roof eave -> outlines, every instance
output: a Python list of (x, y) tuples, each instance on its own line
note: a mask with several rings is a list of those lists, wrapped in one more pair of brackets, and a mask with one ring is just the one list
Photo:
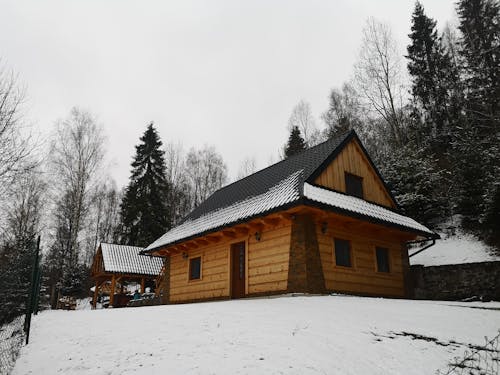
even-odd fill
[(319, 202), (304, 197), (303, 202), (306, 205), (323, 209), (340, 214), (365, 221), (371, 222), (371, 223), (399, 229), (403, 231), (412, 233), (431, 239), (436, 239), (440, 238), (438, 234), (434, 232), (427, 232), (405, 226), (387, 221), (375, 218), (371, 216), (344, 209), (324, 203)]

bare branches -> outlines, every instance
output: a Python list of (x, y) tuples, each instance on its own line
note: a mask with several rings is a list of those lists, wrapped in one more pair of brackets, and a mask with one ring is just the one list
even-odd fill
[(25, 134), (26, 130), (23, 121), (22, 105), (25, 97), (25, 90), (19, 87), (15, 74), (0, 66), (0, 193), (5, 192), (9, 183), (11, 183), (15, 177), (33, 168), (35, 163), (29, 161), (30, 156), (34, 150), (34, 146), (31, 141), (31, 135)]
[(367, 106), (383, 118), (390, 128), (392, 138), (400, 145), (404, 118), (402, 113), (404, 104), (405, 94), (404, 84), (405, 80), (401, 60), (401, 53), (388, 25), (379, 22), (370, 17), (363, 31), (363, 38), (358, 60), (354, 68), (354, 81), (357, 89), (364, 98)]
[(56, 243), (62, 253), (69, 258), (69, 263), (73, 265), (80, 259), (78, 254), (80, 235), (91, 205), (93, 187), (97, 182), (96, 176), (101, 166), (104, 155), (104, 140), (101, 128), (97, 124), (95, 119), (90, 113), (74, 108), (66, 119), (58, 122), (51, 146), (50, 164), (51, 164), (55, 190), (55, 215)]
[(321, 136), (319, 130), (317, 129), (315, 120), (312, 111), (310, 104), (304, 100), (300, 100), (298, 104), (294, 106), (288, 122), (288, 130), (291, 131), (294, 127), (298, 128), (303, 136), (306, 143), (307, 147), (313, 146), (321, 141)]
[(256, 161), (254, 157), (245, 157), (247, 158), (243, 159), (240, 165), (239, 172), (238, 170), (237, 180), (241, 179), (245, 177), (254, 173), (257, 169)]
[(205, 146), (202, 150), (191, 149), (187, 156), (186, 162), (187, 172), (192, 190), (193, 207), (197, 206), (211, 195), (215, 191), (224, 185), (227, 179), (227, 168), (221, 156), (216, 151), (214, 147)]

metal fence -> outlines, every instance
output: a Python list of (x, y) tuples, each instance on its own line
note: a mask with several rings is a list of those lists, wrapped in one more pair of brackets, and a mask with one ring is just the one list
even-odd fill
[(19, 316), (11, 322), (0, 327), (0, 374), (9, 374), (14, 366), (17, 357), (25, 339), (24, 324), (25, 316)]
[[(25, 296), (25, 314), (9, 318), (8, 322), (0, 327), (0, 375), (9, 374), (13, 368), (23, 343), (28, 344), (30, 330), (32, 313), (37, 314), (39, 301), (41, 273), (39, 258), (40, 246), (40, 237), (38, 241), (30, 246), (31, 250), (31, 273), (29, 286), (20, 291), (23, 300)], [(18, 306), (24, 305), (21, 300)]]
[(438, 375), (496, 375), (500, 374), (500, 330), (495, 337), (491, 339), (485, 338), (485, 346), (471, 346), (469, 350), (466, 350), (462, 357), (456, 357), (448, 366), (447, 370), (437, 372)]

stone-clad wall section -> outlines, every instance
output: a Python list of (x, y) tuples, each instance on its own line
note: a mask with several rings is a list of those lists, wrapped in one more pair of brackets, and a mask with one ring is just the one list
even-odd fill
[(449, 265), (425, 267), (419, 265), (411, 266), (411, 277), (413, 285), (413, 294), (416, 299), (445, 300), (461, 300), (474, 297), (481, 298), (485, 300), (495, 300), (500, 301), (500, 261), (495, 262), (487, 262)]

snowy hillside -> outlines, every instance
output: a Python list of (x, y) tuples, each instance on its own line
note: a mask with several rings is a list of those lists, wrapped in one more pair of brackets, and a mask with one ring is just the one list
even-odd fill
[(341, 296), (302, 297), (259, 298), (258, 299), (108, 310), (46, 311), (34, 318), (30, 345), (23, 348), (14, 370), (15, 375), (89, 374), (320, 374), (433, 374), (439, 369), (446, 370), (448, 362), (468, 349), (470, 344), (484, 344), (484, 336), (494, 337), (500, 325), (500, 303), (477, 304), (398, 300)]
[(435, 245), (419, 254), (410, 258), (410, 263), (413, 265), (435, 266), (452, 264), (469, 263), (491, 261), (500, 261), (500, 254), (494, 254), (494, 251), (482, 242), (472, 235), (459, 233), (459, 234), (448, 237), (442, 235), (443, 239), (437, 240)]

